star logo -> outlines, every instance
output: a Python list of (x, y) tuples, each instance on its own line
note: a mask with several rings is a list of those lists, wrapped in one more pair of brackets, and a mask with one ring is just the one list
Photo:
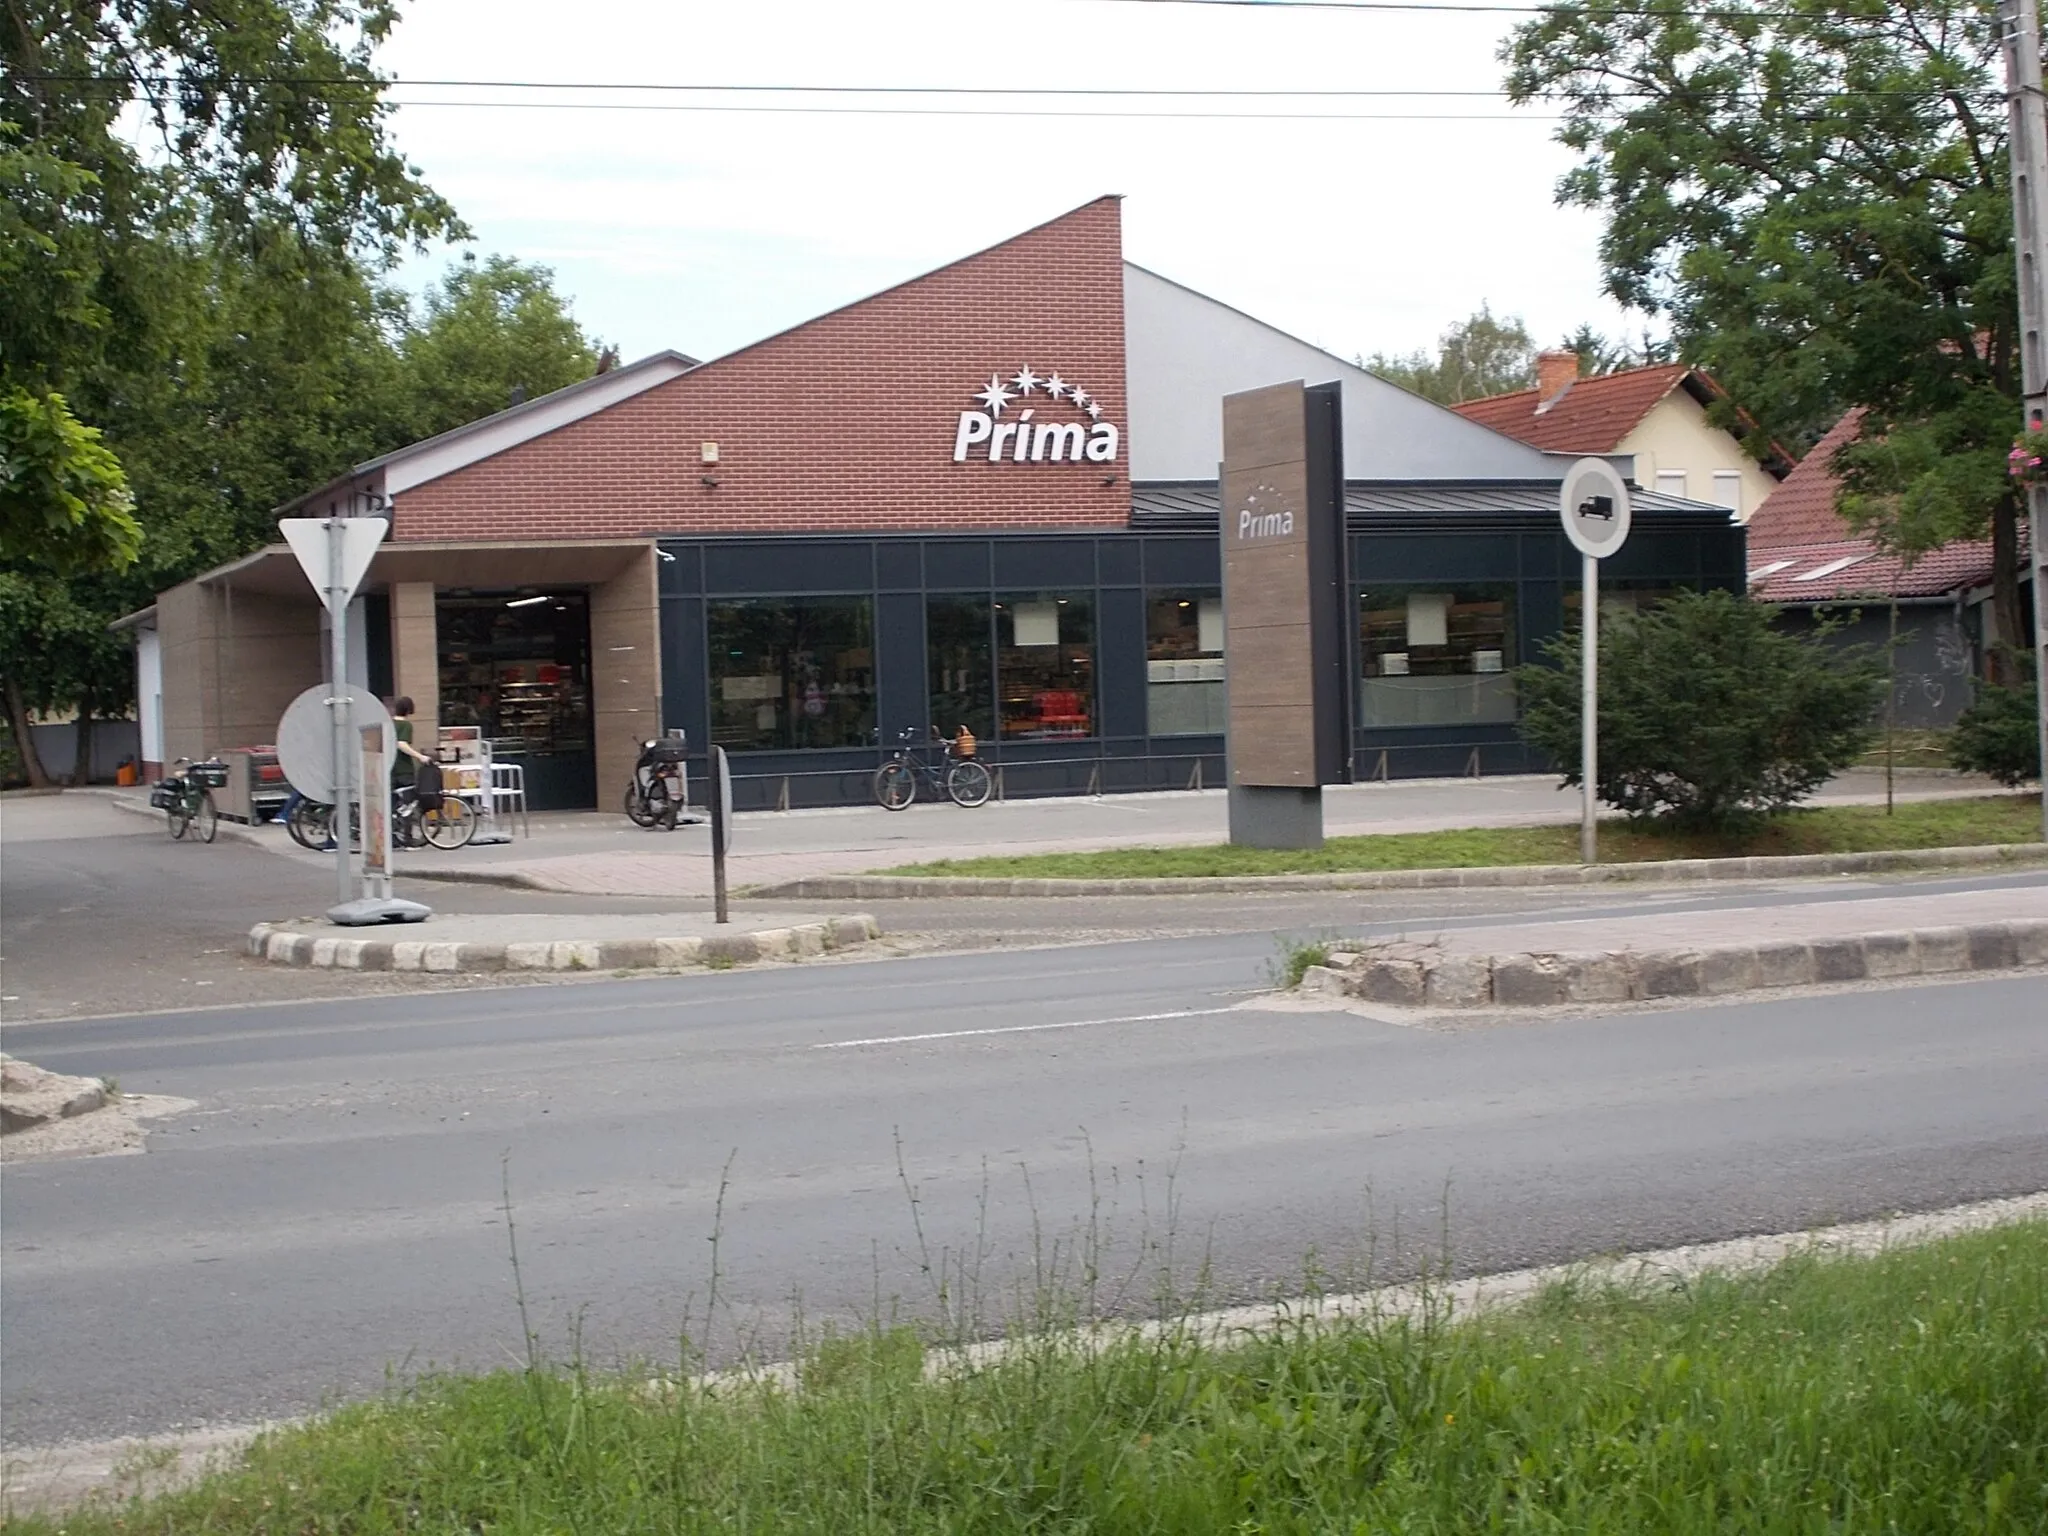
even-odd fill
[(1099, 419), (1103, 413), (1103, 408), (1099, 401), (1090, 399), (1083, 408), (1092, 419)]
[(1042, 381), (1047, 393), (1055, 402), (1066, 398), (1070, 388), (1056, 371)]
[(1077, 386), (1071, 390), (1071, 397), (1074, 405), (1079, 408), (1086, 409), (1092, 398), (1084, 389)]
[(1043, 380), (1026, 365), (1017, 372), (1010, 381), (1022, 396), (1029, 396)]
[(992, 374), (986, 389), (973, 396), (985, 405), (992, 416), (999, 416), (1004, 406), (1009, 403), (1011, 397), (998, 376)]

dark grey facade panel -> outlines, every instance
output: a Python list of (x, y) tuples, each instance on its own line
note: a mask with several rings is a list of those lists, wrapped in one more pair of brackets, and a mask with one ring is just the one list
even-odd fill
[[(1220, 585), (1220, 556), (1212, 506), (1206, 531), (844, 537), (666, 541), (661, 568), (664, 725), (688, 728), (694, 749), (707, 743), (710, 703), (705, 647), (708, 604), (745, 596), (868, 595), (874, 603), (877, 743), (869, 748), (734, 753), (741, 806), (854, 804), (869, 799), (872, 770), (900, 730), (928, 730), (929, 684), (925, 621), (926, 595), (999, 597), (1005, 592), (1074, 591), (1092, 599), (1096, 624), (1096, 736), (1085, 739), (988, 741), (983, 750), (1007, 797), (1222, 784), (1221, 738), (1148, 735), (1147, 604), (1152, 594), (1212, 590)], [(1354, 588), (1380, 583), (1507, 586), (1513, 588), (1516, 663), (1540, 659), (1542, 643), (1561, 629), (1579, 565), (1548, 510), (1448, 525), (1438, 517), (1353, 530), (1349, 538)], [(1358, 778), (1515, 772), (1545, 769), (1510, 724), (1475, 722), (1463, 725), (1358, 727), (1349, 737), (1351, 771)], [(1739, 527), (1687, 513), (1639, 520), (1624, 563), (1609, 562), (1609, 578), (1658, 585), (1744, 586), (1744, 533)]]

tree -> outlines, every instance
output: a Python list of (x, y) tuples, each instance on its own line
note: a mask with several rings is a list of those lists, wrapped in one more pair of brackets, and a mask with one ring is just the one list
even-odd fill
[(429, 437), (588, 377), (597, 371), (598, 352), (570, 314), (565, 300), (554, 290), (551, 270), (497, 255), (481, 263), (467, 253), (428, 293), (400, 348), (410, 402), (410, 428), (413, 438)]
[(1648, 6), (1562, 5), (1517, 28), (1502, 49), (1511, 99), (1561, 104), (1559, 140), (1582, 158), (1558, 185), (1560, 202), (1605, 211), (1601, 256), (1608, 293), (1627, 306), (1667, 318), (1682, 355), (1707, 367), (1762, 427), (1748, 441), (1811, 443), (1851, 406), (1867, 407), (1861, 441), (1840, 457), (1849, 511), (1883, 499), (1945, 538), (1990, 532), (1996, 553), (1994, 642), (2008, 650), (2020, 644), (2016, 492), (1999, 477), (2019, 423), (2012, 220), (1993, 8), (1978, 1), (1728, 0), (1709, 9), (1661, 0)]
[(1532, 387), (1536, 382), (1533, 340), (1520, 318), (1496, 318), (1485, 303), (1471, 317), (1448, 328), (1441, 336), (1436, 357), (1420, 350), (1402, 357), (1377, 354), (1362, 364), (1372, 373), (1439, 404), (1451, 404)]
[[(1788, 809), (1862, 754), (1871, 740), (1884, 677), (1873, 659), (1774, 629), (1773, 610), (1726, 591), (1682, 593), (1637, 615), (1603, 615), (1600, 638), (1599, 775), (1595, 788), (1600, 800), (1638, 818), (1661, 817), (1686, 828), (1726, 829)], [(1548, 662), (1516, 669), (1522, 735), (1561, 767), (1567, 784), (1580, 783), (1580, 630), (1561, 634), (1544, 648)]]
[(1632, 369), (1674, 361), (1674, 352), (1669, 342), (1653, 339), (1646, 330), (1639, 344), (1632, 344), (1624, 337), (1610, 339), (1589, 323), (1582, 323), (1577, 330), (1562, 341), (1561, 349), (1573, 353), (1578, 358), (1578, 377), (1603, 376)]

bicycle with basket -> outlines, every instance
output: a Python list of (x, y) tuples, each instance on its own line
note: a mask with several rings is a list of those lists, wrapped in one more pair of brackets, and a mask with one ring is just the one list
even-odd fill
[(219, 818), (212, 791), (226, 788), (228, 781), (228, 766), (217, 758), (196, 762), (182, 757), (174, 763), (172, 776), (152, 786), (149, 804), (167, 813), (169, 833), (173, 839), (183, 839), (189, 831), (196, 831), (200, 840), (209, 844), (215, 840)]
[[(905, 809), (916, 799), (920, 782), (928, 786), (934, 797), (941, 793), (962, 807), (973, 808), (985, 804), (992, 793), (992, 778), (987, 768), (976, 757), (976, 740), (964, 725), (953, 738), (946, 738), (932, 727), (932, 742), (919, 743), (916, 728), (902, 731), (897, 752), (875, 772), (873, 786), (876, 803), (895, 812)], [(932, 752), (934, 746), (942, 748), (935, 758)]]

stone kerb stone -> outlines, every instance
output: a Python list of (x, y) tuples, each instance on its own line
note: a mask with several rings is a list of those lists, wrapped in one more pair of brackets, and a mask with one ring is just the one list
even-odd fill
[(258, 924), (250, 931), (246, 949), (252, 957), (280, 965), (365, 971), (446, 974), (514, 971), (589, 972), (748, 964), (771, 959), (792, 960), (863, 945), (881, 936), (880, 924), (868, 914), (854, 914), (811, 923), (709, 936), (523, 941), (499, 943), (447, 942), (405, 937), (361, 938), (302, 932), (271, 924)]
[(1878, 979), (2024, 968), (2048, 968), (2048, 919), (2022, 921), (1882, 932), (1820, 939), (1643, 951), (1463, 953), (1437, 943), (1394, 942), (1330, 952), (1325, 964), (1307, 969), (1301, 990), (1405, 1009), (1536, 1008), (1730, 994)]

